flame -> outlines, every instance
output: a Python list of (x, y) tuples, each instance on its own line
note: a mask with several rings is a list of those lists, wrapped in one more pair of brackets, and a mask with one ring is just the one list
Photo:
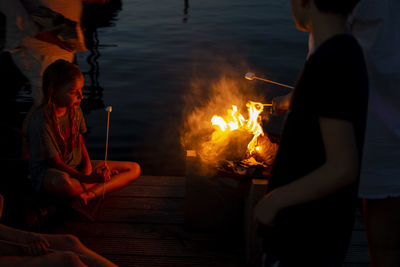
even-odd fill
[(250, 155), (256, 151), (261, 151), (261, 147), (257, 145), (257, 140), (260, 135), (264, 135), (261, 124), (261, 119), (260, 115), (264, 108), (264, 104), (257, 102), (249, 101), (246, 105), (248, 112), (248, 119), (246, 120), (243, 115), (239, 113), (236, 105), (232, 105), (232, 109), (228, 109), (228, 115), (224, 118), (220, 116), (214, 115), (211, 120), (212, 125), (218, 126), (216, 130), (220, 140), (224, 134), (228, 134), (233, 131), (240, 129), (245, 130), (253, 134), (253, 139), (248, 143), (247, 150)]

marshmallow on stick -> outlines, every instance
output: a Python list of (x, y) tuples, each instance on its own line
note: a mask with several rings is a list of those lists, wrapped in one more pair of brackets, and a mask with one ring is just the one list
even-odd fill
[(277, 85), (292, 89), (295, 89), (293, 88), (295, 87), (284, 84), (280, 83), (270, 80), (258, 77), (253, 73), (249, 72), (247, 74), (246, 72), (245, 78), (249, 80), (253, 80), (257, 79), (260, 80)]

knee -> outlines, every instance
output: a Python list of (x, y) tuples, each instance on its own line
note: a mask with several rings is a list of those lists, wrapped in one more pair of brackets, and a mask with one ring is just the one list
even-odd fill
[(76, 195), (77, 194), (77, 190), (74, 185), (70, 177), (67, 173), (60, 171), (49, 171), (46, 175), (44, 184), (45, 188), (49, 193), (53, 193), (58, 195), (60, 196), (71, 197)]
[(131, 181), (133, 181), (137, 179), (141, 174), (141, 168), (139, 164), (135, 162), (131, 162), (129, 163), (130, 165), (130, 170), (132, 173), (131, 177)]
[(69, 234), (63, 236), (63, 241), (64, 241), (66, 246), (70, 248), (77, 248), (81, 246), (82, 246), (82, 244), (79, 239), (76, 236)]

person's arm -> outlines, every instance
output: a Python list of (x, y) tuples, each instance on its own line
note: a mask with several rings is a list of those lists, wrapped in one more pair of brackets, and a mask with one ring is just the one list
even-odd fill
[(50, 245), (46, 238), (40, 234), (31, 232), (24, 231), (13, 228), (0, 224), (0, 243), (12, 244), (21, 246), (26, 252), (28, 254), (32, 256), (39, 256), (47, 254)]
[[(11, 242), (12, 243), (21, 245), (25, 246), (27, 253), (33, 256), (38, 255), (42, 255), (47, 253), (49, 245), (48, 241), (44, 237), (39, 234), (32, 233), (5, 226), (0, 223), (0, 243), (6, 241), (5, 243)], [(4, 199), (2, 195), (0, 195), (0, 219), (1, 215), (3, 209)]]
[(319, 119), (320, 123), (320, 128), (326, 154), (326, 162), (319, 168), (305, 176), (287, 185), (277, 188), (269, 193), (260, 200), (255, 209), (255, 218), (261, 223), (267, 225), (272, 225), (277, 212), (285, 208), (319, 199), (329, 195), (346, 186), (350, 185), (356, 181), (358, 172), (358, 155), (355, 134), (353, 124), (348, 121), (323, 117)]
[(290, 106), (290, 101), (292, 97), (293, 93), (293, 91), (283, 96), (274, 97), (272, 100), (272, 105), (273, 110), (276, 114), (281, 115), (283, 112), (288, 110)]
[(79, 180), (80, 181), (86, 183), (101, 183), (106, 181), (110, 179), (108, 177), (109, 175), (106, 171), (102, 170), (101, 171), (103, 172), (96, 173), (92, 172), (91, 174), (87, 175), (82, 172), (80, 172), (64, 163), (61, 159), (59, 155), (55, 155), (55, 156), (49, 159), (48, 160), (48, 165), (52, 168), (54, 168), (63, 171), (67, 173), (72, 177)]
[(89, 175), (93, 172), (93, 168), (91, 162), (90, 157), (88, 153), (83, 135), (81, 133), (80, 138), (81, 147), (82, 155), (82, 167), (81, 172), (85, 174), (85, 175)]

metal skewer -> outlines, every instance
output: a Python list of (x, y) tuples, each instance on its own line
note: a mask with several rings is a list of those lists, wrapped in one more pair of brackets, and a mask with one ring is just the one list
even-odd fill
[(270, 80), (262, 78), (255, 76), (255, 74), (250, 72), (248, 72), (247, 74), (246, 72), (245, 78), (249, 80), (253, 80), (256, 79), (260, 80), (277, 85), (292, 89), (295, 89), (293, 88), (295, 87), (284, 84), (280, 83)]
[[(110, 114), (112, 111), (112, 106), (108, 106), (105, 110), (106, 110), (108, 114), (107, 119), (107, 123), (106, 138), (105, 155), (105, 159), (104, 163), (106, 166), (107, 160), (108, 146), (109, 132), (109, 128)], [(105, 192), (105, 183), (107, 182), (104, 182), (103, 185), (103, 189), (102, 196), (104, 200)]]

